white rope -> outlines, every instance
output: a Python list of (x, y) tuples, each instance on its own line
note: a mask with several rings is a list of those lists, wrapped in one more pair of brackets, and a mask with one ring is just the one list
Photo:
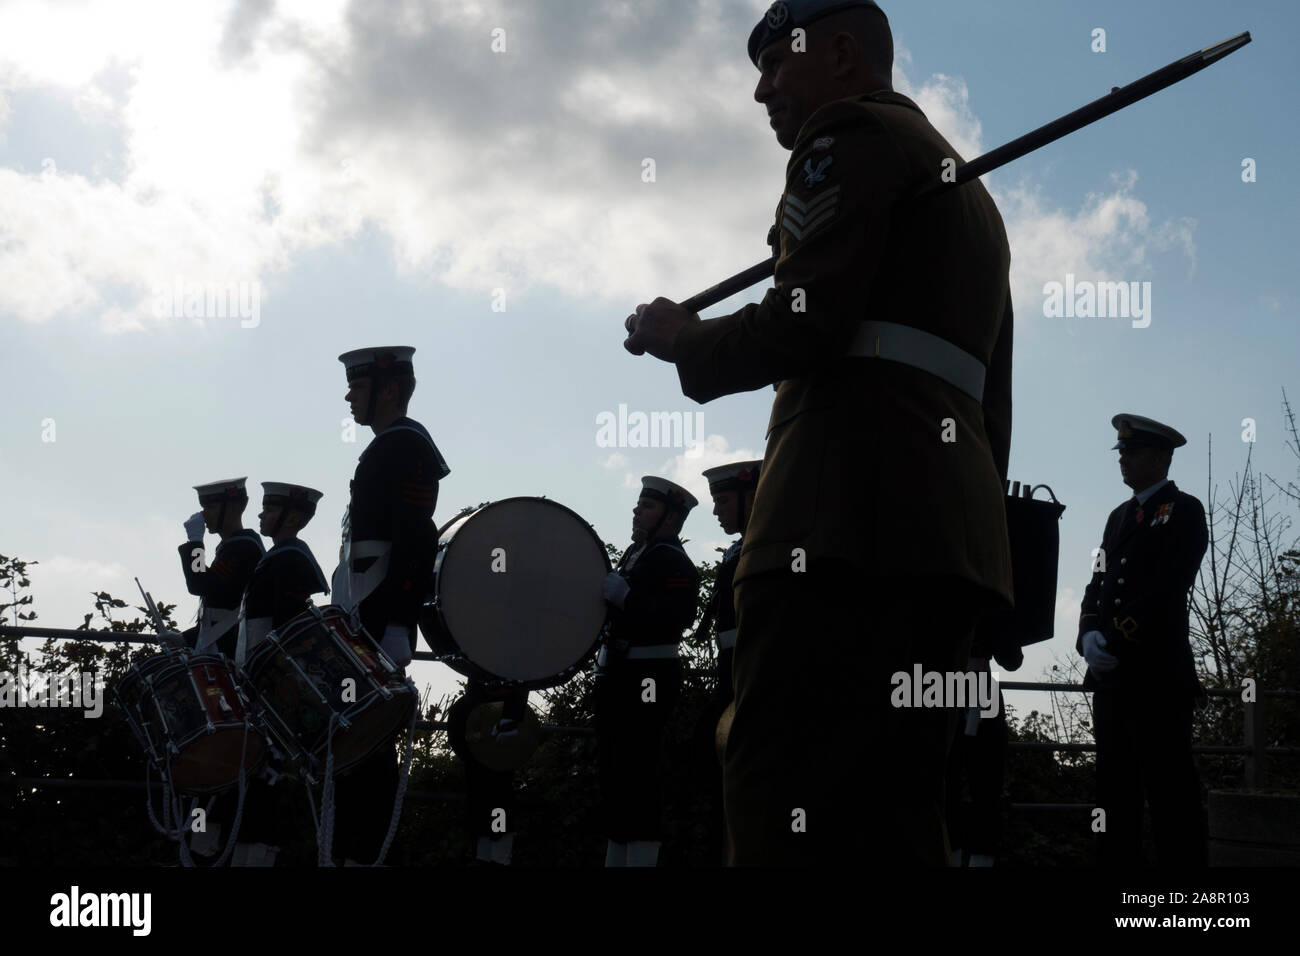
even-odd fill
[(414, 729), (419, 712), (418, 705), (413, 704), (403, 764), (399, 779), (390, 825), (378, 857), (372, 865), (377, 867), (382, 865), (397, 830), (409, 778), (409, 772), (413, 756), (413, 739)]
[(327, 748), (327, 757), (323, 787), (320, 822), (317, 833), (318, 845), (318, 866), (327, 867), (334, 866), (332, 855), (335, 817), (335, 805), (334, 756), (332, 746), (334, 731), (340, 715), (336, 713), (331, 716), (328, 729)]

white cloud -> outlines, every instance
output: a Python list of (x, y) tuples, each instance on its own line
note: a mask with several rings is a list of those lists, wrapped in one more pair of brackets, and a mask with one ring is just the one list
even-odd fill
[[(447, 8), (347, 5), (344, 0), (281, 7), (251, 0), (236, 3), (77, 4), (11, 3), (0, 9), (0, 35), (24, 38), (0, 53), (0, 83), (9, 109), (25, 90), (57, 91), (110, 117), (125, 151), (119, 180), (0, 169), (0, 312), (36, 323), (61, 315), (92, 316), (112, 331), (149, 327), (157, 288), (177, 278), (200, 283), (263, 283), (309, 249), (346, 240), (368, 226), (391, 238), (398, 267), (466, 291), (548, 284), (575, 296), (633, 301), (647, 290), (686, 295), (764, 254), (763, 236), (780, 189), (780, 157), (752, 97), (754, 75), (742, 58), (728, 55), (753, 18), (747, 11), (705, 3), (681, 13), (656, 6), (607, 5), (572, 11), (498, 2)], [(1119, 270), (1146, 270), (1148, 250), (1181, 247), (1193, 258), (1192, 222), (1151, 223), (1132, 176), (1075, 210), (1061, 210), (1025, 183), (999, 192), (1013, 245), (1015, 286), (1021, 307), (1041, 302), (1041, 283), (1069, 271), (1101, 279)], [(964, 79), (938, 74), (914, 83), (904, 72), (912, 60), (900, 46), (894, 79), (966, 159), (982, 152), (982, 129)], [(508, 23), (509, 53), (490, 52), (490, 27)], [(642, 182), (643, 159), (656, 161), (656, 182)]]
[(601, 462), (602, 467), (612, 470), (626, 467), (628, 463), (628, 458), (620, 452), (614, 452)]

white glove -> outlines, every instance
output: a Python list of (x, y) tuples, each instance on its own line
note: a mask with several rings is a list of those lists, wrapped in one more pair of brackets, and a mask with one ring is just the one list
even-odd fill
[(187, 536), (186, 541), (197, 541), (202, 542), (204, 537), (205, 523), (202, 512), (192, 514), (184, 523), (184, 529)]
[(1095, 630), (1084, 633), (1082, 640), (1083, 654), (1090, 670), (1097, 676), (1103, 676), (1110, 673), (1116, 669), (1119, 663), (1117, 659), (1105, 650), (1106, 640), (1102, 632)]
[(404, 667), (411, 662), (412, 656), (410, 645), (410, 629), (403, 626), (390, 624), (385, 630), (381, 644), (381, 648), (393, 661), (399, 667)]
[(497, 742), (501, 742), (518, 735), (518, 721), (508, 718), (503, 717), (495, 727), (491, 730), (491, 735)]
[(603, 596), (610, 603), (621, 609), (623, 608), (626, 598), (630, 590), (630, 586), (624, 577), (616, 571), (612, 571), (607, 575), (603, 585)]

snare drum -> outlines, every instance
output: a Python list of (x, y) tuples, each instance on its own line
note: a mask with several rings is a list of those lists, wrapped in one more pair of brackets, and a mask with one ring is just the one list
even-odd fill
[(488, 684), (505, 684), (531, 689), (553, 687), (569, 679), (594, 654), (607, 613), (601, 586), (611, 567), (604, 545), (588, 523), (570, 509), (544, 498), (520, 497), (493, 502), (448, 524), (441, 532), (434, 576), (434, 591), (423, 611), (419, 627), (441, 661), (461, 673)]
[(169, 776), (177, 792), (206, 795), (238, 784), (241, 752), (245, 771), (251, 772), (261, 763), (265, 750), (263, 736), (249, 725), (245, 701), (229, 664), (223, 656), (169, 651), (132, 665), (113, 692), (148, 757)]
[(404, 677), (362, 628), (353, 626), (349, 613), (332, 604), (324, 608), (312, 607), (272, 632), (249, 657), (245, 668), (270, 736), (312, 777), (325, 768), (331, 742), (329, 732), (331, 718), (338, 714), (332, 745), (336, 773), (343, 771), (365, 759), (408, 724), (419, 697), (412, 682)]

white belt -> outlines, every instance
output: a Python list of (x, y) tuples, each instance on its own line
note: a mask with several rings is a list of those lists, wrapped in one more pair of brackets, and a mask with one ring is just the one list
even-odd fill
[(969, 353), (943, 338), (909, 326), (888, 322), (866, 321), (861, 324), (847, 352), (849, 356), (885, 359), (914, 367), (935, 375), (982, 403), (986, 371), (984, 364)]
[(736, 644), (737, 628), (733, 628), (717, 633), (717, 646), (719, 650), (731, 649)]
[(667, 659), (679, 657), (678, 644), (662, 644), (664, 645), (634, 646), (629, 647), (624, 658), (629, 660), (638, 659)]

